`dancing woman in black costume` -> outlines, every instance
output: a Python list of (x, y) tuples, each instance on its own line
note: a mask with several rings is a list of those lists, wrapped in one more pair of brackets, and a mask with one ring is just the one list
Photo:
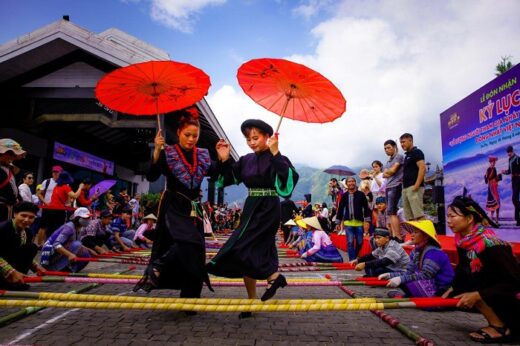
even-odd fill
[[(247, 120), (241, 126), (241, 130), (253, 152), (240, 158), (238, 162), (232, 164), (229, 159), (230, 146), (222, 140), (216, 145), (219, 159), (216, 169), (219, 176), (217, 183), (223, 186), (234, 184), (244, 183), (248, 189), (248, 194), (238, 227), (220, 251), (207, 265), (208, 272), (218, 276), (234, 278), (243, 278), (250, 299), (256, 299), (256, 280), (267, 280), (268, 288), (260, 299), (264, 301), (273, 297), (277, 289), (287, 285), (285, 277), (278, 272), (278, 258), (275, 242), (275, 238), (280, 222), (280, 203), (279, 196), (284, 197), (290, 196), (298, 179), (298, 175), (288, 158), (280, 154), (277, 136), (273, 136), (273, 130), (271, 126), (260, 120)], [(252, 313), (241, 313), (240, 317), (250, 317)]]

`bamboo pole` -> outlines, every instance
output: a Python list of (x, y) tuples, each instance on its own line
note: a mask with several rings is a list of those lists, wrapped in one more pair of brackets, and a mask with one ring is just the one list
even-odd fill
[(106, 309), (141, 310), (174, 310), (189, 311), (212, 312), (303, 312), (320, 311), (352, 311), (393, 309), (408, 308), (418, 308), (414, 302), (399, 302), (381, 303), (377, 302), (357, 303), (327, 303), (305, 304), (294, 305), (290, 304), (263, 304), (209, 305), (178, 303), (130, 303), (108, 302), (61, 301), (49, 300), (0, 300), (0, 307), (29, 306), (33, 306), (37, 305), (45, 307), (61, 308)]
[[(44, 309), (46, 308), (41, 306), (37, 304), (33, 306), (28, 306), (23, 308), (16, 312), (7, 315), (0, 318), (0, 326), (7, 325)], [(67, 294), (76, 294), (83, 293), (102, 285), (98, 283), (91, 283), (93, 284), (86, 285), (75, 290), (67, 292)], [(126, 270), (119, 273), (123, 273), (131, 271), (135, 269), (135, 266), (131, 266)]]
[[(434, 343), (427, 339), (414, 332), (408, 327), (400, 322), (399, 320), (384, 312), (379, 309), (372, 309), (371, 312), (393, 328), (397, 329), (399, 332), (408, 338), (413, 341), (418, 345), (425, 346), (434, 346)], [(341, 286), (339, 288), (350, 296), (355, 299), (359, 296), (353, 291), (345, 287)], [(453, 306), (456, 306), (456, 300)]]
[[(55, 292), (30, 292), (8, 291), (0, 291), (1, 297), (49, 300), (70, 301), (101, 302), (140, 303), (175, 303), (205, 305), (265, 305), (266, 303), (258, 299), (211, 298), (172, 298), (154, 297), (132, 296), (107, 295), (85, 294), (70, 294)], [(269, 300), (269, 305), (298, 305), (321, 304), (343, 304), (366, 303), (380, 303), (401, 302), (410, 301), (406, 298), (400, 299), (380, 299), (369, 297), (356, 299), (291, 299)]]

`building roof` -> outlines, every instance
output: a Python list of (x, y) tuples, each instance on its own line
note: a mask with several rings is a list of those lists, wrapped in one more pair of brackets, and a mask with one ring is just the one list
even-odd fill
[(62, 19), (6, 43), (0, 46), (0, 83), (52, 61), (79, 48), (118, 67), (126, 66), (135, 63), (152, 60), (170, 60), (169, 54), (115, 28), (109, 29), (99, 34), (93, 33), (69, 21)]
[[(89, 31), (67, 20), (62, 19), (19, 37), (0, 46), (0, 92), (0, 102), (7, 105), (1, 113), (10, 115), (7, 126), (18, 128), (26, 128), (36, 134), (56, 135), (58, 140), (75, 142), (88, 141), (98, 136), (112, 146), (118, 144), (124, 147), (125, 140), (136, 144), (134, 129), (155, 129), (154, 117), (131, 117), (108, 110), (93, 102), (95, 85), (103, 75), (117, 68), (140, 62), (155, 60), (170, 60), (168, 53), (117, 29), (111, 28), (98, 34)], [(219, 138), (229, 139), (204, 98), (197, 105), (202, 114), (200, 118), (203, 132), (206, 138), (201, 138), (201, 145), (205, 145), (215, 156), (214, 145)], [(89, 132), (89, 138), (77, 137), (67, 132), (67, 126), (73, 125), (84, 133)], [(142, 133), (144, 140), (151, 138), (149, 130)], [(232, 147), (232, 157), (237, 161), (238, 155)], [(27, 110), (28, 101), (32, 104), (31, 109)]]

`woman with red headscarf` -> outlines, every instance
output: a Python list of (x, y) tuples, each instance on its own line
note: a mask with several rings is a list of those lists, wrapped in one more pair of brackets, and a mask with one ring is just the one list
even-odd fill
[(447, 219), (448, 225), (455, 234), (459, 262), (456, 268), (456, 274), (452, 286), (444, 296), (455, 295), (460, 299), (458, 307), (468, 309), (476, 308), (486, 319), (489, 325), (469, 334), (472, 340), (483, 343), (497, 343), (510, 341), (512, 337), (520, 337), (520, 301), (516, 296), (520, 291), (520, 265), (515, 258), (509, 243), (498, 238), (490, 227), (495, 225), (488, 217), (483, 209), (476, 202), (469, 198), (458, 196), (453, 201), (448, 208)]

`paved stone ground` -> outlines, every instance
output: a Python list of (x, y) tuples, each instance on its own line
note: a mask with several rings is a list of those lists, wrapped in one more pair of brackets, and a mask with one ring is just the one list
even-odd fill
[[(0, 344), (37, 345), (219, 345), (371, 345), (414, 345), (412, 341), (368, 311), (293, 313), (255, 313), (252, 319), (238, 320), (238, 313), (200, 313), (194, 316), (187, 316), (180, 312), (58, 309), (46, 309), (9, 325), (0, 328)], [(485, 320), (478, 314), (455, 311), (443, 312), (430, 312), (408, 309), (385, 311), (398, 319), (415, 332), (439, 345), (478, 345), (467, 338), (467, 333), (486, 325)], [(344, 298), (349, 297), (337, 287), (287, 287), (278, 291), (276, 298)], [(204, 288), (203, 297), (217, 297), (246, 298), (245, 288), (233, 288), (216, 287), (215, 294)], [(42, 283), (32, 285), (31, 291), (47, 291), (64, 292), (83, 286), (83, 284), (56, 284)], [(131, 294), (132, 285), (105, 285), (87, 292), (94, 294)], [(121, 265), (90, 263), (85, 272), (115, 272), (129, 268)], [(385, 297), (388, 289), (359, 286), (352, 286), (354, 292), (367, 296)], [(288, 273), (290, 277), (324, 277), (324, 272)], [(175, 291), (152, 291), (152, 296), (179, 296)], [(345, 278), (355, 276), (356, 272), (330, 272), (334, 277)], [(19, 309), (0, 309), (0, 316), (4, 316)], [(263, 293), (264, 288), (259, 288), (259, 295)]]

